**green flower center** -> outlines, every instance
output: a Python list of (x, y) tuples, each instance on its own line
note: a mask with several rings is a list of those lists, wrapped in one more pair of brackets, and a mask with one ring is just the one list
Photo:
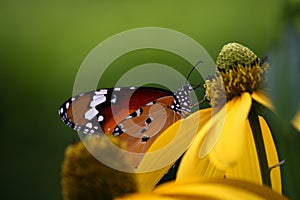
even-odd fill
[(212, 106), (220, 105), (223, 98), (223, 103), (225, 98), (228, 101), (244, 92), (248, 92), (251, 93), (258, 88), (261, 83), (266, 79), (265, 74), (269, 66), (270, 65), (266, 62), (261, 63), (259, 58), (248, 48), (240, 44), (236, 43), (229, 43), (223, 47), (217, 59), (216, 66), (217, 64), (217, 70), (214, 76), (207, 78), (205, 82), (206, 93), (206, 97), (210, 102)]

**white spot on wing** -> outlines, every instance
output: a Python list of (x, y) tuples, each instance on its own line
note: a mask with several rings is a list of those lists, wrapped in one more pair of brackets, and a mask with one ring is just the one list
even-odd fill
[(93, 125), (91, 124), (93, 123), (88, 122), (90, 123), (88, 123), (85, 125), (86, 127), (91, 129)]
[(147, 106), (155, 104), (152, 102), (154, 101), (150, 102), (146, 104)]
[(106, 97), (104, 95), (100, 95), (99, 98), (95, 98), (95, 99), (91, 101), (90, 106), (90, 107), (94, 107), (106, 101)]
[(117, 87), (113, 89), (115, 90), (113, 91), (120, 91), (122, 89), (118, 87)]
[(97, 100), (97, 99), (105, 97), (103, 94), (97, 94), (93, 96), (93, 100)]
[(103, 90), (95, 91), (96, 96), (97, 95), (107, 94), (107, 90), (105, 89), (101, 89)]
[(94, 107), (92, 108), (85, 113), (85, 119), (90, 120), (98, 114), (98, 110), (94, 109), (96, 108)]
[(112, 103), (116, 103), (117, 98), (118, 97), (114, 94), (110, 102)]
[(69, 105), (70, 105), (68, 101), (66, 104), (66, 109), (69, 109)]
[(141, 112), (140, 113), (140, 109), (136, 110), (137, 117), (138, 116), (140, 116)]
[(112, 103), (116, 103), (116, 98), (113, 98), (113, 100), (112, 98), (110, 102)]
[(98, 118), (98, 122), (100, 122), (104, 120), (104, 118), (101, 114)]

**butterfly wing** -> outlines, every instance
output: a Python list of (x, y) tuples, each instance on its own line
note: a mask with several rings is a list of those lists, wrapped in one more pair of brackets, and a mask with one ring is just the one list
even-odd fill
[(61, 118), (67, 125), (76, 130), (88, 134), (100, 133), (111, 134), (119, 138), (126, 143), (126, 150), (138, 154), (132, 154), (131, 158), (134, 165), (137, 167), (144, 154), (148, 150), (154, 141), (172, 124), (183, 117), (188, 112), (191, 105), (189, 97), (190, 85), (185, 84), (175, 93), (162, 89), (146, 87), (134, 88), (136, 87), (116, 88), (102, 89), (81, 94), (71, 98), (62, 105), (59, 110), (59, 114)]
[(137, 88), (133, 87), (126, 87), (122, 88), (110, 88), (87, 92), (73, 97), (66, 101), (60, 108), (58, 112), (63, 122), (75, 130), (88, 134), (100, 133), (101, 131), (105, 133), (112, 133), (115, 127), (123, 120), (138, 109), (148, 103), (165, 96), (172, 96), (173, 93), (167, 90), (148, 87), (141, 87)]

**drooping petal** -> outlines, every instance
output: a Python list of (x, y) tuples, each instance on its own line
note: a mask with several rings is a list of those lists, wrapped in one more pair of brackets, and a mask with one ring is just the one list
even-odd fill
[(200, 177), (223, 177), (224, 172), (223, 172), (219, 170), (213, 165), (212, 164), (208, 158), (200, 159), (199, 160), (198, 154), (206, 132), (202, 130), (206, 130), (209, 126), (205, 124), (207, 124), (211, 122), (212, 109), (210, 107), (209, 109), (201, 110), (199, 111), (201, 116), (200, 119), (204, 119), (203, 122), (200, 122), (201, 128), (192, 142), (192, 144), (187, 151), (182, 159), (182, 160), (178, 169), (176, 179), (178, 181), (183, 180), (187, 178)]
[[(243, 151), (243, 153), (238, 161), (235, 165), (231, 167), (226, 170), (226, 177), (229, 178), (244, 180), (251, 182), (257, 183), (258, 184), (262, 184), (261, 174), (260, 169), (257, 153), (249, 121), (247, 121), (246, 136), (245, 143), (246, 151)], [(262, 117), (259, 117), (262, 132), (266, 150), (268, 160), (268, 164), (270, 167), (279, 163), (278, 158), (274, 142), (270, 131), (265, 121)], [(281, 182), (279, 166), (271, 171), (271, 176), (272, 188), (279, 193), (281, 193)]]
[[(250, 94), (246, 93), (242, 95), (242, 96), (232, 100), (225, 105), (221, 110), (212, 116), (201, 128), (195, 139), (193, 141), (191, 146), (185, 154), (182, 160), (177, 173), (177, 180), (181, 180), (186, 178), (197, 177), (224, 177), (224, 165), (232, 164), (232, 162), (235, 162), (237, 158), (241, 151), (243, 144), (242, 142), (237, 143), (236, 140), (239, 136), (232, 136), (234, 141), (229, 141), (231, 146), (227, 146), (223, 148), (220, 146), (217, 148), (222, 148), (220, 152), (216, 152), (217, 154), (220, 153), (222, 158), (223, 152), (231, 151), (225, 148), (233, 148), (232, 145), (236, 145), (236, 149), (240, 151), (240, 152), (235, 152), (230, 159), (234, 160), (226, 160), (220, 159), (215, 156), (212, 157), (213, 161), (212, 162), (211, 157), (205, 157), (211, 152), (209, 151), (214, 151), (215, 144), (217, 143), (220, 135), (225, 130), (229, 129), (234, 124), (229, 124), (225, 125), (226, 120), (231, 123), (233, 119), (236, 120), (238, 125), (231, 130), (235, 133), (243, 130), (239, 128), (244, 126), (250, 108), (251, 102)], [(239, 139), (243, 141), (243, 134), (240, 134), (241, 138)], [(212, 115), (213, 110), (211, 109), (209, 115)], [(224, 139), (231, 139), (230, 136)], [(242, 99), (245, 102), (241, 103)], [(233, 112), (230, 116), (231, 110)], [(227, 125), (226, 129), (223, 127)], [(234, 105), (237, 105), (235, 109)], [(225, 144), (222, 143), (218, 145)]]
[(272, 102), (271, 101), (268, 97), (266, 93), (262, 90), (257, 90), (253, 92), (252, 95), (251, 95), (254, 100), (268, 108), (273, 111), (274, 111), (274, 107)]
[(224, 170), (228, 167), (237, 162), (241, 155), (244, 150), (246, 122), (251, 105), (251, 97), (249, 93), (242, 93), (240, 97), (236, 97), (228, 102), (225, 106), (225, 116), (221, 111), (216, 115), (223, 115), (224, 119), (224, 124), (220, 123), (219, 116), (215, 120), (213, 119), (211, 127), (208, 132), (199, 153), (200, 158), (208, 154), (210, 159), (219, 169)]
[(190, 146), (191, 142), (197, 133), (199, 129), (200, 125), (204, 124), (210, 117), (210, 109), (203, 109), (193, 114), (185, 119), (180, 120), (168, 128), (164, 133), (160, 135), (157, 139), (151, 146), (143, 157), (137, 169), (137, 179), (139, 187), (139, 191), (151, 191), (162, 177), (169, 169), (174, 163), (187, 149)]
[(180, 164), (177, 172), (176, 179), (177, 182), (181, 182), (183, 180), (192, 178), (196, 177), (209, 178), (223, 178), (225, 173), (224, 171), (220, 170), (210, 161), (208, 157), (202, 158), (204, 159), (199, 159), (198, 154), (198, 149), (200, 148), (193, 148), (193, 150), (189, 149), (184, 156)]
[[(267, 123), (266, 122), (263, 117), (259, 117), (259, 119), (263, 136), (266, 152), (268, 160), (268, 164), (270, 168), (271, 167), (279, 163), (279, 161), (275, 143), (274, 142), (272, 135)], [(278, 192), (281, 193), (281, 180), (280, 167), (277, 167), (271, 170), (271, 176), (272, 188)]]
[(260, 184), (262, 184), (260, 168), (258, 160), (257, 153), (250, 125), (248, 119), (246, 123), (245, 136), (245, 150), (243, 151), (241, 156), (236, 164), (226, 170), (226, 177), (228, 178), (239, 179), (243, 180)]

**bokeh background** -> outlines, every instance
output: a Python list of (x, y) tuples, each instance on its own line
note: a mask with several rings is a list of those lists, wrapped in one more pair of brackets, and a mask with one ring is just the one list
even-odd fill
[[(66, 146), (78, 139), (77, 134), (62, 123), (57, 113), (58, 108), (72, 93), (73, 83), (78, 69), (85, 58), (92, 49), (102, 41), (115, 34), (129, 29), (148, 26), (169, 28), (184, 33), (199, 42), (215, 60), (219, 51), (225, 43), (235, 41), (252, 48), (261, 58), (278, 45), (289, 18), (294, 18), (296, 26), (293, 33), (298, 37), (300, 28), (300, 19), (297, 15), (297, 7), (288, 5), (297, 5), (299, 1), (269, 0), (262, 0), (242, 1), (238, 0), (212, 1), (191, 0), (187, 1), (158, 0), (148, 1), (131, 0), (123, 1), (119, 0), (107, 1), (103, 0), (73, 1), (44, 0), (40, 1), (2, 0), (0, 4), (0, 57), (1, 73), (0, 86), (1, 96), (0, 101), (1, 143), (0, 147), (1, 157), (1, 174), (0, 199), (41, 199), (45, 200), (62, 199), (61, 192), (61, 166)], [(162, 63), (179, 68), (185, 75), (192, 67), (186, 63), (178, 61), (176, 57), (158, 51), (146, 50), (122, 58), (114, 63), (116, 69), (143, 63), (155, 62)], [(109, 79), (116, 80), (116, 74), (107, 73), (107, 81), (103, 84), (108, 87), (113, 84)], [(299, 166), (300, 162), (296, 160), (293, 164)]]

